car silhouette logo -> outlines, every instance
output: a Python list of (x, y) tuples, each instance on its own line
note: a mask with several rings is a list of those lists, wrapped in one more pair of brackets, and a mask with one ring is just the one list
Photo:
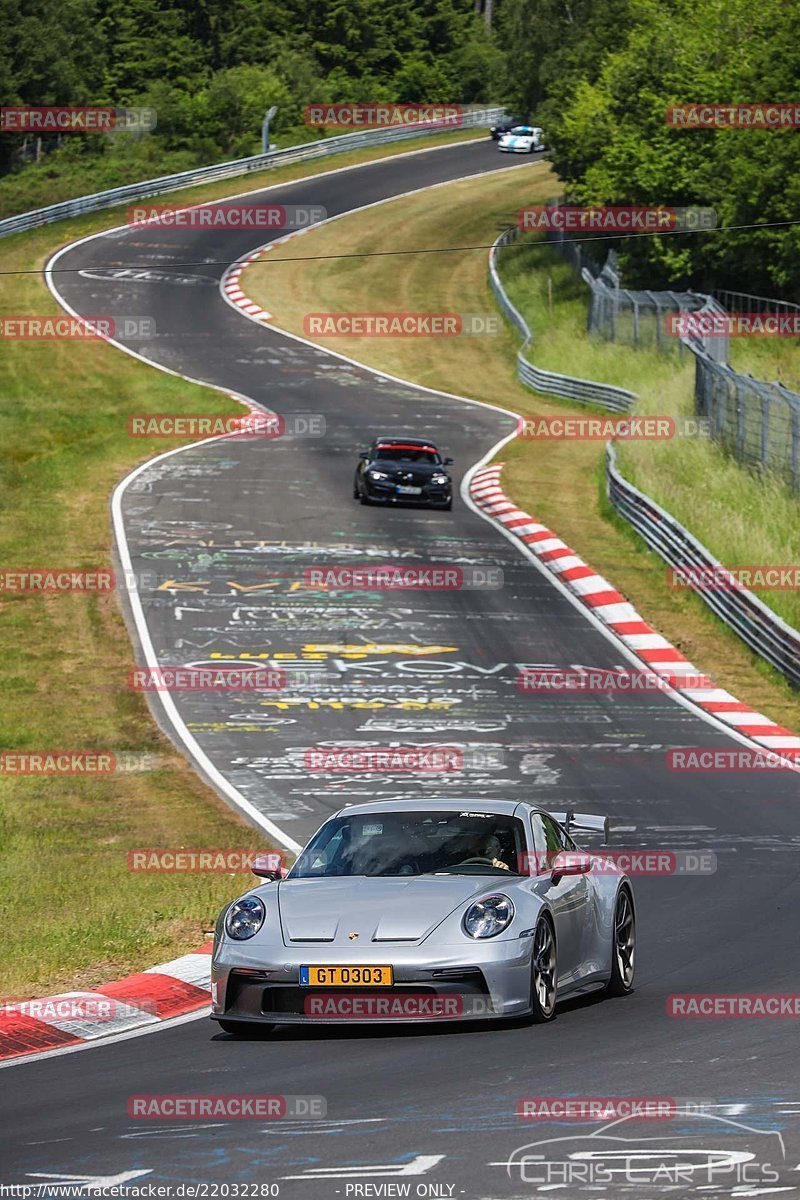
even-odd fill
[(353, 941), (358, 939), (359, 935), (357, 932), (352, 932), (348, 934), (348, 936), (349, 940)]

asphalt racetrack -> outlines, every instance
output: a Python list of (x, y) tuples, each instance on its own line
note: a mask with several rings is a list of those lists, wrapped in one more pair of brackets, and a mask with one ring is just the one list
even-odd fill
[[(451, 513), (361, 506), (351, 498), (356, 454), (378, 433), (429, 435), (455, 461), (458, 480), (515, 428), (511, 415), (387, 379), (247, 320), (219, 295), (222, 264), (262, 244), (265, 235), (144, 227), (92, 238), (58, 257), (53, 286), (78, 314), (150, 315), (157, 337), (129, 346), (155, 364), (248, 397), (285, 418), (323, 417), (326, 435), (217, 441), (181, 451), (142, 470), (120, 495), (120, 517), (135, 572), (141, 573), (144, 620), (160, 664), (250, 664), (281, 656), (290, 685), (272, 697), (241, 692), (175, 693), (180, 722), (212, 767), (291, 848), (346, 802), (369, 797), (463, 796), (470, 806), (495, 795), (611, 815), (612, 845), (714, 852), (716, 874), (635, 878), (639, 934), (636, 990), (626, 1000), (572, 1000), (551, 1025), (285, 1029), (268, 1038), (231, 1039), (207, 1019), (193, 1019), (150, 1034), (8, 1068), (1, 1073), (4, 1176), (9, 1183), (41, 1182), (32, 1173), (157, 1184), (277, 1184), (283, 1197), (426, 1195), (476, 1198), (537, 1195), (533, 1171), (520, 1168), (514, 1151), (537, 1140), (585, 1135), (580, 1125), (520, 1122), (516, 1105), (529, 1096), (657, 1096), (704, 1104), (704, 1116), (685, 1115), (645, 1131), (698, 1161), (720, 1145), (780, 1169), (780, 1186), (730, 1168), (700, 1195), (759, 1195), (746, 1187), (798, 1187), (797, 1031), (792, 1020), (677, 1020), (666, 1015), (666, 997), (676, 993), (789, 992), (796, 973), (800, 894), (794, 857), (800, 840), (799, 777), (788, 772), (675, 773), (666, 768), (667, 747), (738, 745), (730, 736), (666, 695), (525, 695), (516, 687), (519, 665), (628, 666), (620, 650), (521, 551), (457, 495)], [(529, 159), (511, 162), (486, 140), (323, 175), (264, 193), (282, 203), (320, 204), (332, 215), (435, 183), (497, 168), (527, 170)], [(132, 1095), (206, 1092), (324, 1096), (324, 1121), (135, 1122), (126, 1113)], [(302, 587), (307, 567), (394, 562), (492, 569), (501, 587), (403, 593), (340, 593), (334, 597)], [(359, 777), (309, 774), (304, 757), (308, 747), (446, 744), (464, 748), (466, 769), (446, 776)], [(555, 1195), (696, 1194), (691, 1173), (676, 1187), (654, 1178), (633, 1187), (572, 1183)], [(158, 710), (162, 726), (181, 744), (169, 712)], [(355, 1189), (409, 1183), (411, 1192)], [(783, 1131), (782, 1153), (765, 1131)]]

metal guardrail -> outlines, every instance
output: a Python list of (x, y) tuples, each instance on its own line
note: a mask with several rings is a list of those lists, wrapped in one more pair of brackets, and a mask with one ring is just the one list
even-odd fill
[[(614, 443), (606, 445), (606, 472), (607, 494), (613, 507), (671, 567), (701, 580), (724, 580), (728, 574), (725, 567), (684, 527), (664, 509), (623, 477), (618, 467)], [(750, 591), (741, 586), (694, 588), (712, 611), (752, 649), (780, 672), (794, 688), (800, 689), (800, 634)], [(541, 371), (528, 362), (521, 350), (518, 355), (518, 374), (522, 380), (539, 391), (550, 391), (575, 399), (588, 400), (591, 393), (620, 392), (628, 398), (627, 409), (637, 400), (635, 394), (588, 381), (575, 380)], [(499, 251), (518, 236), (518, 229), (507, 230), (494, 244), (490, 256), (490, 282), (502, 310), (525, 339), (524, 350), (534, 340), (529, 326), (503, 289), (497, 270)], [(682, 339), (697, 358), (698, 398), (700, 394), (700, 379), (712, 372), (737, 377), (731, 368), (713, 359), (711, 354), (720, 353), (719, 339), (708, 346), (696, 339)], [(719, 303), (710, 296), (692, 293), (692, 308), (707, 313), (723, 311)], [(720, 437), (723, 431), (716, 428), (722, 408), (708, 410), (712, 420), (712, 436)], [(569, 384), (575, 385), (580, 394), (570, 394)], [(738, 410), (741, 429), (743, 408), (740, 403)], [(605, 402), (595, 398), (594, 403)]]
[[(200, 184), (241, 176), (290, 163), (326, 157), (364, 146), (379, 145), (446, 131), (449, 126), (433, 123), (421, 123), (395, 128), (359, 131), (249, 157), (159, 177), (76, 198), (0, 220), (0, 237), (92, 212), (108, 209), (124, 203)], [(457, 128), (480, 128), (496, 122), (505, 112), (501, 107), (464, 112)]]
[(504, 232), (495, 242), (490, 250), (489, 267), (490, 284), (503, 313), (524, 337), (524, 344), (517, 357), (517, 374), (522, 383), (534, 390), (584, 403), (591, 403), (613, 411), (628, 412), (638, 398), (636, 394), (625, 389), (548, 371), (538, 367), (525, 357), (525, 352), (533, 342), (533, 334), (523, 316), (510, 300), (499, 277), (498, 266), (500, 255), (503, 249), (519, 237), (519, 227), (513, 227)]
[[(606, 449), (607, 494), (614, 509), (636, 529), (650, 547), (672, 567), (691, 578), (712, 580), (726, 578), (726, 568), (672, 516), (623, 477), (618, 467), (614, 446), (608, 442)], [(703, 601), (753, 650), (779, 671), (795, 689), (800, 688), (800, 632), (787, 624), (771, 609), (750, 591), (738, 586), (711, 587), (693, 588)]]

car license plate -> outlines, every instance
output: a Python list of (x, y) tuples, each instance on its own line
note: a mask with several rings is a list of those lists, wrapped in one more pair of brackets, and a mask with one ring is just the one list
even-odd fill
[(412, 494), (416, 495), (421, 494), (422, 488), (420, 487), (404, 485), (397, 485), (397, 493), (402, 494)]
[(387, 965), (331, 966), (306, 966), (300, 966), (299, 977), (300, 986), (323, 987), (369, 986), (376, 987), (389, 987), (393, 985), (393, 968)]

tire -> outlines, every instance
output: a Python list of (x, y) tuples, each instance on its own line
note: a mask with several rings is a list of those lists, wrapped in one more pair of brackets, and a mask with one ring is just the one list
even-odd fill
[(259, 1034), (267, 1034), (272, 1032), (274, 1025), (247, 1022), (228, 1019), (220, 1019), (217, 1023), (223, 1032), (233, 1036), (243, 1036)]
[(354, 481), (353, 490), (353, 499), (359, 500), (360, 494), (358, 486)]
[(632, 992), (635, 969), (636, 927), (632, 896), (628, 888), (623, 885), (618, 891), (614, 913), (611, 976), (604, 990), (605, 996), (616, 997), (628, 995)]
[(360, 501), (361, 505), (368, 506), (372, 503), (364, 490), (363, 492), (360, 492), (358, 497)]
[[(556, 1013), (557, 985), (558, 978), (556, 946), (554, 929), (550, 918), (546, 916), (539, 916), (534, 934), (531, 969), (531, 1010), (530, 1021), (534, 1024), (541, 1024), (554, 1020)], [(547, 970), (543, 971), (542, 966), (547, 966)]]
[(443, 507), (444, 511), (451, 511), (452, 509), (452, 499), (446, 503)]

